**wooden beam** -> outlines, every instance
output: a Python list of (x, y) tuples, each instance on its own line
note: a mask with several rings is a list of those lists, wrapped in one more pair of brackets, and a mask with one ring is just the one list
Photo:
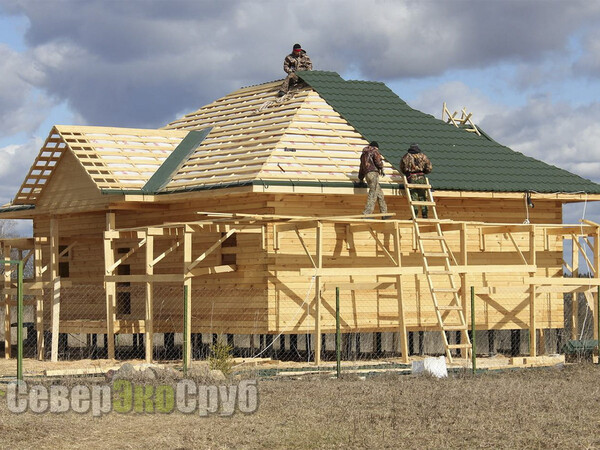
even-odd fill
[(338, 287), (344, 291), (397, 291), (397, 281), (390, 281), (388, 282), (373, 282), (369, 283), (367, 282), (363, 283), (359, 282), (322, 282), (322, 293), (335, 291), (335, 288)]
[[(314, 340), (315, 356), (315, 364), (320, 366), (321, 358), (321, 284), (322, 282), (320, 274), (315, 277), (315, 334)], [(316, 229), (316, 268), (321, 270), (323, 262), (323, 236), (322, 223), (318, 221)]]
[[(10, 298), (10, 294), (6, 293), (4, 295), (4, 310), (5, 316), (4, 325), (5, 359), (10, 359), (12, 342), (11, 335), (11, 317)], [(4, 264), (4, 283), (5, 289), (11, 288), (12, 267), (7, 263)], [(10, 245), (3, 242), (2, 245), (2, 250), (4, 261), (6, 262), (10, 260), (11, 250), (12, 250)]]
[(506, 234), (508, 235), (513, 245), (521, 258), (521, 259), (526, 266), (528, 263), (528, 262), (523, 253), (519, 247), (512, 234), (512, 232), (508, 232), (504, 234)]
[[(574, 280), (578, 278), (579, 264), (579, 247), (575, 241), (579, 238), (576, 234), (571, 234), (571, 239), (572, 243), (571, 248), (571, 255), (572, 259), (571, 262), (571, 274)], [(571, 325), (571, 339), (573, 340), (577, 339), (578, 323), (578, 300), (577, 295), (572, 295), (571, 319), (570, 317)]]
[(194, 277), (222, 273), (234, 272), (238, 269), (236, 265), (216, 265), (218, 266), (202, 267), (198, 267), (194, 269), (190, 272), (187, 273), (189, 274), (183, 278), (186, 280)]
[[(310, 253), (304, 240), (300, 234), (298, 230), (295, 230), (297, 236), (302, 246), (312, 265), (315, 269), (317, 266), (317, 264)], [(317, 229), (319, 225), (317, 223)]]
[[(191, 327), (192, 323), (191, 319), (192, 313), (192, 277), (185, 277), (183, 283), (184, 289), (187, 289), (187, 309), (186, 314), (187, 324), (187, 335), (185, 336), (187, 344), (186, 361), (191, 362)], [(187, 273), (187, 269), (192, 263), (193, 248), (192, 233), (185, 232), (183, 240), (183, 268), (184, 274)]]
[(317, 225), (317, 220), (309, 220), (300, 222), (294, 221), (290, 223), (274, 223), (273, 225), (276, 229), (278, 233), (289, 231), (296, 231), (303, 229), (314, 229)]
[(174, 244), (152, 261), (152, 267), (156, 266), (159, 262), (175, 250), (181, 245), (181, 241), (177, 240)]
[(552, 277), (534, 277), (527, 278), (526, 281), (533, 285), (548, 285), (571, 286), (578, 286), (587, 287), (596, 286), (600, 285), (600, 278), (574, 278)]
[(184, 277), (180, 274), (145, 274), (143, 275), (109, 275), (104, 277), (104, 282), (111, 282), (118, 283), (122, 282), (137, 283), (146, 283), (150, 282), (161, 283), (178, 283), (183, 281)]
[[(116, 317), (115, 313), (116, 305), (116, 282), (109, 280), (105, 280), (106, 302), (107, 345), (107, 355), (108, 359), (115, 359), (114, 336), (114, 329)], [(115, 212), (108, 212), (106, 215), (106, 222), (107, 230), (104, 234), (104, 253), (105, 277), (112, 275), (113, 270), (109, 270), (110, 267), (113, 267), (115, 259), (115, 251), (113, 246), (113, 236), (111, 233), (115, 226)], [(118, 235), (114, 238), (118, 238)]]
[[(469, 305), (469, 311), (470, 309), (470, 303), (469, 298), (470, 294), (468, 291), (468, 274), (465, 272), (459, 274), (461, 289), (459, 293), (462, 309), (466, 323), (470, 323), (467, 314), (467, 305)], [(464, 266), (468, 266), (469, 261), (468, 258), (468, 231), (467, 224), (463, 222), (460, 228), (459, 239), (461, 259), (460, 263)], [(468, 359), (469, 355), (469, 351), (465, 352), (461, 348), (461, 355)], [(472, 353), (472, 348), (470, 350)]]
[(369, 231), (370, 233), (377, 245), (384, 253), (392, 263), (394, 265), (398, 267), (400, 267), (400, 266), (389, 252), (381, 242), (372, 228), (370, 226)]
[[(574, 237), (573, 240), (573, 244), (577, 246), (579, 250), (579, 254), (581, 254), (585, 260), (587, 264), (587, 266), (592, 272), (596, 273), (595, 270), (594, 264), (590, 261), (586, 253), (586, 251), (584, 247), (579, 243), (579, 238)], [(585, 236), (583, 238), (585, 242), (587, 242), (588, 246), (590, 245)]]
[(52, 332), (51, 357), (51, 362), (58, 362), (59, 327), (60, 321), (60, 280), (58, 276), (59, 246), (59, 227), (57, 217), (52, 217), (50, 221), (50, 279), (53, 283), (52, 292), (51, 328)]
[(122, 263), (126, 260), (132, 255), (139, 249), (146, 244), (147, 240), (147, 236), (146, 238), (144, 238), (133, 247), (124, 255), (118, 260), (111, 265), (107, 270), (107, 272), (112, 272)]
[[(402, 359), (402, 362), (408, 363), (408, 337), (405, 317), (404, 304), (404, 295), (402, 283), (402, 275), (398, 274), (396, 277), (398, 312), (398, 333), (400, 337), (400, 343)], [(394, 251), (396, 258), (397, 267), (401, 269), (401, 237), (398, 223), (396, 221), (394, 228)]]
[(147, 363), (151, 363), (153, 359), (153, 321), (154, 317), (153, 306), (153, 285), (152, 278), (154, 271), (153, 265), (154, 257), (154, 235), (148, 235), (146, 239), (145, 268), (145, 272), (148, 277), (145, 283), (145, 355), (145, 359)]
[[(424, 274), (423, 266), (400, 267), (402, 268), (385, 266), (383, 267), (344, 267), (330, 268), (330, 267), (318, 269), (312, 268), (299, 268), (300, 276), (311, 276), (315, 275), (331, 277), (353, 276), (360, 275), (407, 275)], [(453, 273), (465, 273), (469, 274), (490, 273), (535, 273), (537, 267), (529, 265), (488, 265), (490, 266), (483, 265), (465, 266), (462, 265), (458, 266), (454, 266), (450, 268)]]
[[(600, 277), (600, 225), (597, 225), (594, 235), (594, 243), (592, 249), (593, 253), (594, 269), (595, 276), (598, 280)], [(593, 302), (593, 308), (592, 308), (594, 315), (594, 339), (599, 339), (598, 330), (600, 326), (600, 312), (598, 309), (598, 291), (597, 288), (593, 294), (596, 296)]]
[(191, 271), (195, 267), (211, 253), (220, 246), (222, 242), (229, 238), (231, 235), (237, 231), (237, 229), (231, 229), (223, 236), (219, 239), (193, 262), (186, 268), (186, 273)]
[[(536, 301), (536, 289), (535, 285), (531, 285), (530, 292), (530, 300), (529, 304), (530, 316), (530, 357), (537, 357), (537, 319), (535, 310), (536, 306), (535, 299)], [(530, 252), (529, 264), (533, 266), (537, 266), (536, 247), (536, 229), (535, 225), (530, 225), (529, 242), (529, 254)], [(535, 277), (535, 274), (531, 273), (530, 278)]]
[[(36, 295), (36, 320), (37, 356), (40, 361), (44, 359), (45, 348), (44, 317), (44, 301), (43, 291)], [(43, 264), (42, 259), (42, 246), (39, 238), (35, 238), (34, 257), (34, 275), (36, 284), (43, 282), (42, 277), (42, 268)]]

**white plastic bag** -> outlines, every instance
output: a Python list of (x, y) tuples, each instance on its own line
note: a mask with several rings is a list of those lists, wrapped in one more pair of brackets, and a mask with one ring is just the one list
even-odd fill
[(446, 361), (444, 355), (436, 358), (434, 357), (426, 358), (421, 361), (412, 361), (412, 373), (416, 374), (424, 372), (428, 373), (438, 378), (444, 378), (448, 376)]

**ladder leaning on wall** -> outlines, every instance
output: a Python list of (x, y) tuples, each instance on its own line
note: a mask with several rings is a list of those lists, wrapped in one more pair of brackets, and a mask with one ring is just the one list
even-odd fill
[[(457, 263), (444, 237), (436, 209), (436, 205), (428, 178), (425, 178), (425, 184), (410, 184), (404, 175), (404, 186), (412, 217), (416, 242), (423, 258), (423, 266), (432, 298), (437, 319), (441, 332), (446, 355), (449, 362), (452, 362), (452, 350), (457, 349), (464, 350), (463, 356), (468, 357), (472, 347), (464, 312), (459, 295), (459, 288), (454, 278), (455, 274), (451, 267)], [(447, 331), (460, 331), (460, 343), (454, 344), (449, 344)], [(428, 219), (418, 218), (413, 208), (425, 206), (429, 208)], [(413, 200), (411, 196), (411, 190), (424, 189), (426, 201)]]

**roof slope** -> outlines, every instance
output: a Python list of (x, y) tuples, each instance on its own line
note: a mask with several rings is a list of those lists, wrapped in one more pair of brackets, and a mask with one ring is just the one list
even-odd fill
[(411, 143), (417, 143), (433, 162), (434, 170), (430, 176), (437, 189), (512, 192), (534, 191), (541, 192), (575, 192), (600, 193), (600, 185), (564, 170), (524, 155), (498, 143), (487, 136), (467, 132), (410, 107), (383, 83), (360, 81), (345, 81), (335, 72), (312, 71), (301, 73), (301, 78), (313, 88), (343, 117), (368, 140), (378, 140), (382, 154), (397, 167), (400, 159)]
[(140, 190), (168, 157), (178, 146), (188, 132), (176, 131), (80, 126), (55, 126), (51, 131), (15, 198), (12, 204), (36, 204), (65, 152), (70, 151), (74, 154), (98, 189)]
[[(359, 154), (368, 142), (313, 89), (307, 86), (300, 87), (284, 97), (277, 96), (281, 80), (238, 90), (168, 125), (167, 129), (197, 130), (212, 128), (207, 137), (166, 186), (165, 191), (208, 188), (243, 184), (328, 185), (335, 184), (352, 188), (357, 179)], [(397, 183), (401, 179), (397, 172), (390, 180)], [(392, 174), (391, 165), (387, 171)]]

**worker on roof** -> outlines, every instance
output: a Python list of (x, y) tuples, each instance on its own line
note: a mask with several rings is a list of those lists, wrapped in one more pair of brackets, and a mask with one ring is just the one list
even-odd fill
[[(379, 150), (379, 146), (376, 141), (372, 141), (363, 150), (360, 159), (360, 167), (358, 177), (361, 182), (366, 179), (366, 182), (369, 189), (366, 205), (363, 212), (364, 215), (372, 214), (375, 206), (375, 201), (377, 200), (381, 214), (387, 213), (387, 207), (382, 190), (379, 183), (379, 175), (384, 176), (383, 167), (383, 158)], [(384, 215), (383, 219), (388, 218)]]
[[(410, 184), (426, 184), (427, 182), (425, 175), (432, 171), (432, 164), (426, 154), (422, 152), (417, 144), (411, 144), (407, 152), (402, 158), (400, 162), (400, 172), (404, 174)], [(410, 189), (412, 201), (427, 201), (425, 189)], [(422, 213), (422, 218), (428, 218), (428, 210), (427, 206), (414, 206), (415, 217), (417, 216), (420, 208)]]
[(285, 57), (283, 67), (284, 71), (288, 74), (281, 86), (278, 95), (281, 96), (285, 95), (289, 90), (290, 84), (293, 85), (299, 82), (299, 79), (295, 72), (299, 71), (312, 70), (312, 63), (305, 50), (302, 49), (300, 44), (294, 44), (292, 52)]

